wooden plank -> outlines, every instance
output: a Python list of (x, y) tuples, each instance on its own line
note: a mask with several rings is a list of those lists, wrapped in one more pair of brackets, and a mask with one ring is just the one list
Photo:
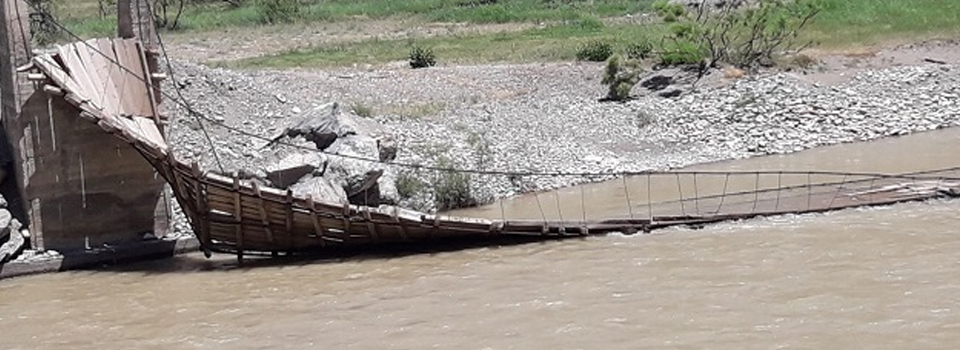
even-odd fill
[(261, 193), (259, 186), (256, 182), (251, 183), (255, 194), (261, 202), (260, 208), (259, 206), (260, 212), (260, 217), (262, 222), (265, 226), (266, 233), (269, 239), (272, 243), (274, 241), (274, 237), (272, 231), (269, 226), (270, 224), (266, 211), (263, 205)]
[(136, 104), (136, 100), (125, 98), (133, 86), (130, 86), (130, 79), (128, 79), (128, 74), (124, 69), (123, 65), (126, 60), (123, 45), (123, 41), (118, 39), (111, 39), (110, 42), (116, 64), (112, 65), (109, 73), (112, 81), (116, 88), (119, 101), (116, 113), (118, 115), (124, 114), (129, 115), (131, 111), (137, 110)]
[(347, 233), (344, 237), (344, 243), (347, 244), (349, 243), (349, 239), (351, 236), (350, 231), (351, 233), (351, 223), (349, 219), (351, 211), (348, 203), (343, 204), (342, 216), (343, 230)]
[[(207, 219), (208, 210), (205, 199), (206, 199), (202, 192), (201, 184), (194, 182), (195, 190), (195, 197), (196, 205), (194, 209), (196, 211), (195, 214), (200, 220), (199, 226), (201, 230), (197, 235), (204, 243), (209, 245), (211, 243), (210, 234), (208, 226), (209, 221)], [(202, 177), (202, 172), (197, 163), (193, 163), (193, 177), (194, 179)]]
[(315, 204), (313, 200), (312, 196), (308, 197), (310, 210), (311, 210), (309, 215), (311, 219), (314, 229), (316, 235), (320, 240), (322, 246), (326, 245), (323, 240), (326, 229), (321, 223), (315, 211)]
[(97, 54), (88, 47), (89, 42), (79, 42), (70, 45), (75, 47), (78, 59), (82, 67), (82, 71), (73, 72), (76, 74), (82, 74), (89, 81), (90, 97), (95, 106), (102, 110), (105, 110), (104, 91), (104, 85), (97, 73), (97, 63), (94, 57)]
[(137, 116), (132, 118), (135, 122), (145, 138), (145, 141), (157, 146), (157, 148), (166, 149), (166, 142), (154, 121), (145, 117), (141, 117)]
[(288, 190), (287, 192), (285, 208), (285, 227), (288, 233), (290, 233), (292, 229), (294, 221), (293, 220), (293, 194), (292, 190)]
[(392, 218), (399, 227), (400, 233), (404, 240), (409, 240), (410, 238), (406, 227), (400, 218), (400, 210), (398, 207), (394, 207)]
[(43, 55), (41, 56), (35, 56), (33, 60), (38, 67), (60, 87), (68, 91), (68, 95), (73, 94), (75, 97), (77, 92), (81, 89), (78, 82), (71, 76), (58, 64), (49, 56)]
[(149, 114), (150, 108), (147, 100), (149, 97), (148, 93), (145, 89), (145, 83), (146, 77), (142, 76), (144, 71), (135, 44), (136, 41), (132, 39), (125, 39), (116, 41), (121, 44), (114, 47), (117, 51), (118, 57), (122, 58), (122, 63), (125, 68), (124, 72), (126, 77), (129, 95), (124, 97), (132, 102), (131, 107), (127, 114), (144, 116)]
[(129, 101), (129, 105), (125, 105), (128, 109), (121, 114), (146, 116), (150, 116), (150, 108), (147, 100), (149, 97), (144, 84), (145, 77), (142, 76), (143, 69), (133, 40), (115, 40), (114, 45), (118, 60), (125, 69), (122, 70), (125, 90), (121, 91), (121, 97), (125, 100)]
[(110, 71), (112, 67), (117, 65), (114, 63), (115, 55), (110, 39), (93, 39), (86, 42), (96, 48), (97, 52), (91, 50), (91, 58), (89, 62), (88, 67), (92, 64), (95, 70), (95, 74), (100, 83), (102, 94), (102, 99), (105, 113), (109, 115), (114, 115), (118, 114), (119, 110), (118, 106), (120, 102), (117, 89), (111, 78)]
[(85, 69), (74, 46), (72, 45), (64, 45), (58, 49), (60, 57), (63, 62), (64, 69), (78, 84), (78, 90), (73, 92), (79, 96), (86, 102), (90, 102), (98, 110), (102, 109), (100, 105), (96, 103), (92, 90), (95, 89), (84, 71)]
[(367, 223), (370, 232), (374, 241), (380, 241), (380, 234), (378, 231), (377, 225), (374, 221), (369, 210), (361, 210), (364, 218)]
[(237, 257), (239, 262), (242, 262), (243, 258), (243, 236), (242, 232), (243, 228), (242, 217), (242, 212), (239, 189), (240, 187), (240, 180), (235, 173), (233, 177), (234, 183), (234, 210), (233, 214), (237, 222), (235, 229), (236, 244), (237, 250)]
[(141, 43), (138, 40), (135, 44), (142, 69), (144, 80), (143, 82), (149, 98), (148, 105), (150, 108), (150, 114), (146, 116), (152, 117), (156, 124), (160, 125), (159, 113), (156, 104), (157, 99), (155, 94), (154, 87), (148, 63)]
[(111, 115), (119, 115), (122, 111), (124, 102), (120, 95), (122, 91), (122, 77), (121, 70), (113, 44), (113, 40), (109, 39), (98, 39), (97, 44), (98, 49), (110, 58), (102, 58), (106, 65), (103, 74), (105, 75), (101, 79), (105, 81), (107, 86), (112, 89), (105, 94), (105, 99), (110, 102), (108, 112)]

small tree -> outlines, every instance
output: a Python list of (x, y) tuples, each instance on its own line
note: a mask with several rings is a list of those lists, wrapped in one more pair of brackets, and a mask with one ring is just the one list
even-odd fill
[(288, 23), (297, 20), (300, 15), (300, 7), (297, 0), (258, 0), (258, 8), (262, 23), (271, 24)]
[[(454, 171), (439, 172), (435, 175), (431, 184), (434, 194), (434, 203), (437, 210), (442, 211), (474, 206), (478, 204), (471, 191), (471, 174)], [(454, 168), (454, 163), (449, 159), (445, 157), (440, 157), (437, 162), (437, 166), (441, 168)]]
[(576, 54), (577, 60), (582, 61), (603, 62), (610, 58), (614, 52), (613, 46), (607, 42), (599, 40), (593, 40), (579, 47)]
[(409, 55), (408, 55), (410, 67), (414, 69), (432, 67), (437, 64), (435, 54), (431, 48), (426, 48), (418, 46), (413, 46), (410, 51)]
[(732, 1), (716, 6), (701, 4), (691, 11), (682, 5), (672, 4), (665, 0), (660, 0), (653, 6), (665, 22), (671, 22), (670, 33), (661, 40), (660, 53), (662, 64), (676, 64), (695, 63), (704, 58), (708, 66), (716, 67), (720, 62), (747, 69), (762, 65), (772, 65), (774, 56), (783, 53), (797, 52), (811, 43), (797, 43), (800, 32), (820, 13), (820, 8), (814, 0), (756, 0), (754, 4), (744, 1)]
[(632, 88), (639, 80), (640, 74), (642, 71), (639, 60), (624, 58), (620, 54), (615, 54), (607, 60), (601, 83), (608, 86), (608, 93), (604, 100), (613, 101), (624, 101), (629, 99)]
[(153, 0), (153, 10), (155, 26), (162, 29), (175, 30), (179, 28), (181, 17), (184, 11), (187, 0)]
[(116, 0), (98, 0), (98, 13), (100, 18), (106, 18), (110, 14), (116, 9)]
[(54, 43), (60, 38), (61, 32), (60, 28), (56, 23), (55, 13), (60, 1), (58, 0), (28, 0), (31, 10), (29, 15), (30, 25), (30, 33), (35, 44), (42, 46)]

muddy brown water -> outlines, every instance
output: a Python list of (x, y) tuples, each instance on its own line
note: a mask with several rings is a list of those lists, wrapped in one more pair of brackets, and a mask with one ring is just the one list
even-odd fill
[[(239, 268), (229, 255), (206, 260), (196, 255), (102, 270), (41, 275), (0, 281), (0, 349), (311, 349), (315, 348), (398, 349), (705, 349), (954, 349), (960, 340), (960, 201), (936, 201), (879, 208), (848, 210), (821, 215), (785, 216), (709, 226), (701, 230), (669, 229), (650, 235), (619, 235), (380, 258), (304, 261)], [(960, 130), (949, 130), (866, 144), (850, 145), (787, 156), (710, 165), (705, 168), (786, 168), (902, 172), (945, 167), (960, 145)]]

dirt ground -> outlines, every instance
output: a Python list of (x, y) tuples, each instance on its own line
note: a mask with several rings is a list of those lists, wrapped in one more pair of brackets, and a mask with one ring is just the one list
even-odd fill
[(477, 24), (451, 23), (425, 23), (410, 19), (411, 20), (362, 20), (325, 23), (298, 24), (281, 26), (232, 28), (211, 32), (196, 32), (168, 34), (164, 37), (168, 42), (170, 52), (177, 58), (195, 62), (231, 61), (260, 56), (297, 49), (326, 45), (358, 42), (371, 39), (390, 40), (426, 38), (440, 36), (475, 35), (489, 33), (519, 31), (537, 26), (531, 23)]
[[(393, 40), (520, 31), (544, 25), (531, 23), (480, 24), (452, 23), (426, 23), (412, 19), (398, 19), (380, 20), (359, 19), (352, 21), (346, 21), (266, 27), (235, 28), (212, 32), (174, 33), (165, 36), (171, 55), (176, 58), (198, 63), (237, 60), (321, 45), (353, 43), (373, 39)], [(815, 59), (815, 63), (795, 73), (803, 80), (826, 85), (836, 85), (849, 81), (861, 71), (938, 62), (948, 64), (960, 64), (960, 39), (947, 40), (930, 40), (911, 43), (894, 43), (873, 47), (861, 47), (841, 49), (807, 49), (802, 55)], [(639, 15), (621, 18), (604, 19), (610, 23), (639, 23), (644, 21)], [(405, 65), (390, 64), (377, 68), (388, 70), (406, 70)]]
[(929, 41), (872, 48), (861, 48), (831, 51), (817, 50), (810, 50), (806, 53), (820, 61), (818, 69), (802, 75), (803, 80), (826, 85), (837, 85), (848, 81), (864, 70), (869, 70), (929, 63), (960, 64), (960, 40), (933, 40)]

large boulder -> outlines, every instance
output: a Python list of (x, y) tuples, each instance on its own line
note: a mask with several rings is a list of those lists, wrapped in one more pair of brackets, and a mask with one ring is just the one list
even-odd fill
[(288, 188), (296, 195), (306, 197), (312, 197), (314, 200), (335, 203), (348, 203), (347, 195), (342, 185), (328, 178), (321, 176), (306, 176)]
[(285, 128), (284, 132), (274, 138), (268, 146), (285, 138), (303, 137), (305, 139), (314, 143), (317, 149), (324, 150), (340, 138), (349, 135), (353, 135), (357, 134), (356, 126), (352, 119), (344, 115), (341, 110), (339, 103), (335, 102), (331, 102), (317, 107), (307, 111), (292, 120), (295, 122)]
[(5, 209), (0, 209), (0, 243), (0, 265), (16, 257), (24, 247), (26, 242), (20, 231), (22, 225), (17, 219), (13, 218), (10, 212)]
[(315, 152), (293, 153), (266, 168), (266, 177), (274, 187), (287, 188), (296, 183), (305, 176), (316, 172), (323, 169), (325, 162), (325, 156)]
[[(397, 155), (397, 144), (375, 125), (368, 125), (343, 112), (338, 103), (332, 102), (312, 109), (302, 114), (267, 146), (286, 138), (296, 138), (300, 137), (314, 144), (317, 149), (332, 155), (327, 155), (302, 151), (284, 156), (280, 153), (273, 156), (281, 159), (264, 169), (265, 178), (275, 187), (292, 189), (296, 194), (310, 195), (330, 201), (348, 202), (353, 204), (375, 206), (395, 203), (400, 199), (394, 184), (396, 177), (382, 162), (394, 161)], [(291, 143), (304, 142), (297, 139), (290, 139)], [(280, 147), (274, 152), (284, 152)]]
[(339, 139), (330, 147), (329, 151), (347, 157), (330, 157), (328, 169), (329, 175), (343, 180), (344, 188), (352, 204), (375, 206), (396, 203), (398, 197), (393, 182), (395, 178), (390, 169), (375, 161), (383, 159), (380, 153), (381, 148), (377, 140), (367, 136), (351, 135), (346, 137)]

